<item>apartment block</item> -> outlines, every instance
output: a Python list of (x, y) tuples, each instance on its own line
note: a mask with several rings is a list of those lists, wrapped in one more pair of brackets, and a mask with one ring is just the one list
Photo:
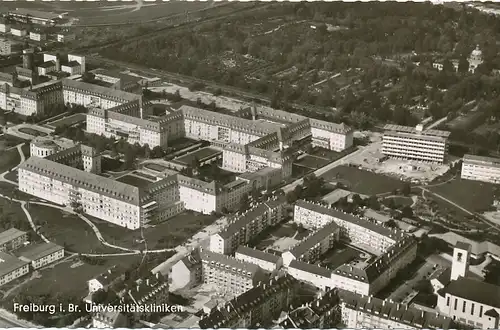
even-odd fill
[(29, 263), (21, 260), (9, 254), (0, 251), (0, 287), (8, 283), (29, 273), (30, 269), (29, 267)]
[(223, 306), (217, 307), (211, 310), (209, 314), (203, 317), (199, 321), (199, 328), (204, 329), (235, 328), (257, 328), (267, 327), (272, 325), (272, 321), (278, 319), (280, 313), (287, 309), (293, 302), (297, 294), (298, 282), (288, 275), (282, 277), (278, 277), (262, 282), (233, 299)]
[(64, 248), (56, 244), (50, 242), (48, 243), (43, 243), (34, 245), (30, 245), (22, 249), (16, 253), (20, 260), (30, 263), (31, 267), (36, 270), (52, 263), (56, 262), (64, 257)]
[(472, 155), (466, 154), (468, 155), (464, 155), (462, 163), (461, 176), (462, 179), (479, 181), (488, 182), (496, 184), (500, 183), (500, 159), (496, 158), (480, 156)]
[(340, 229), (335, 222), (331, 222), (314, 232), (302, 240), (282, 255), (284, 264), (286, 267), (294, 260), (300, 260), (311, 264), (317, 261), (321, 255), (325, 253), (333, 247), (335, 243), (339, 241), (340, 235)]
[(283, 266), (283, 259), (276, 255), (266, 252), (255, 249), (245, 246), (239, 246), (235, 253), (235, 258), (244, 262), (255, 264), (264, 270), (269, 272), (273, 272), (279, 269)]
[(423, 125), (417, 125), (416, 128), (389, 124), (384, 127), (382, 153), (387, 156), (400, 159), (413, 160), (436, 163), (444, 163), (446, 159), (448, 151), (448, 138), (451, 132), (438, 130), (424, 130)]
[(259, 266), (236, 259), (232, 257), (216, 253), (206, 250), (201, 250), (200, 254), (202, 261), (202, 273), (204, 283), (216, 285), (218, 290), (236, 296), (240, 295), (245, 292), (258, 285), (258, 283), (266, 279), (266, 275)]
[(285, 209), (286, 205), (286, 200), (283, 195), (259, 204), (251, 209), (240, 215), (235, 216), (230, 222), (227, 227), (222, 229), (219, 233), (215, 234), (210, 237), (210, 251), (222, 254), (233, 254), (239, 246), (247, 244), (251, 239), (255, 237), (267, 228), (276, 224), (282, 221), (286, 215)]
[(346, 328), (369, 328), (392, 329), (456, 329), (456, 324), (449, 318), (434, 312), (428, 312), (404, 305), (380, 299), (370, 296), (366, 296), (345, 290), (339, 289), (338, 294), (340, 299), (341, 311), (341, 319)]
[(8, 252), (19, 248), (23, 246), (28, 240), (28, 233), (15, 228), (11, 228), (7, 230), (0, 233), (0, 252)]
[(183, 258), (172, 266), (170, 274), (171, 282), (171, 287), (174, 291), (176, 289), (189, 288), (198, 284), (202, 283), (202, 262), (199, 250), (195, 250), (190, 254)]

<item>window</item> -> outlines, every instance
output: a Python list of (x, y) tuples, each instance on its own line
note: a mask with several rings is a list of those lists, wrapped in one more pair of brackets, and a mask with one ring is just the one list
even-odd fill
[(454, 306), (454, 310), (457, 310), (458, 299), (456, 298), (455, 297)]
[(465, 313), (466, 309), (466, 302), (464, 299), (463, 303), (462, 312)]
[(471, 305), (471, 315), (474, 315), (474, 309), (475, 305), (473, 302)]
[(446, 306), (450, 306), (450, 298), (448, 295), (447, 299)]
[(462, 262), (462, 253), (457, 253), (457, 260), (458, 262)]
[(482, 317), (483, 315), (483, 307), (481, 304), (479, 312), (479, 317)]

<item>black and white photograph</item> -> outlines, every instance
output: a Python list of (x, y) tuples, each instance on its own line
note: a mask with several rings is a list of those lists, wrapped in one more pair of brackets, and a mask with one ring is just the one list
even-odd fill
[(238, 1), (0, 1), (0, 328), (133, 329), (499, 329), (500, 317), (500, 3), (455, 1), (318, 1), (314, 2)]

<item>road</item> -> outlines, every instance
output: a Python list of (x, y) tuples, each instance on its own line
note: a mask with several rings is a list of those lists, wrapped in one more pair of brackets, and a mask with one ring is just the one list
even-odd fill
[[(350, 159), (356, 156), (361, 153), (370, 146), (363, 146), (365, 147), (360, 147), (355, 151), (333, 162), (328, 164), (325, 166), (314, 171), (314, 174), (318, 177), (326, 173), (332, 169), (338, 166), (348, 163)], [(294, 190), (296, 186), (303, 183), (303, 178), (300, 178), (289, 184), (281, 188), (285, 193), (289, 193), (287, 192)]]
[(423, 279), (428, 279), (432, 274), (435, 270), (433, 268), (434, 264), (428, 261), (420, 267), (413, 277), (404, 283), (400, 286), (393, 292), (390, 294), (389, 298), (396, 302), (401, 302), (416, 290), (412, 289)]

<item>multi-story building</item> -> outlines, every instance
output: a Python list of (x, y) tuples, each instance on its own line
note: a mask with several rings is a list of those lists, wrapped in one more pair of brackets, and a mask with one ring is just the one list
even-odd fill
[(107, 291), (111, 285), (120, 281), (124, 279), (124, 275), (122, 271), (115, 266), (109, 269), (105, 272), (94, 278), (88, 281), (87, 280), (88, 287), (88, 291), (89, 295), (101, 290)]
[(76, 36), (74, 33), (58, 33), (56, 36), (56, 40), (59, 42), (63, 43), (66, 42), (70, 42), (75, 40)]
[(341, 310), (341, 319), (346, 328), (370, 328), (393, 329), (454, 329), (456, 326), (451, 318), (432, 312), (423, 311), (406, 305), (395, 303), (391, 301), (383, 300), (370, 296), (363, 295), (346, 290), (338, 289), (338, 295), (340, 300)]
[(285, 212), (286, 200), (283, 195), (259, 204), (246, 212), (233, 218), (227, 227), (223, 229), (218, 233), (211, 236), (209, 249), (213, 252), (223, 254), (233, 254), (239, 246), (247, 244), (251, 239), (255, 237), (264, 230), (282, 221), (286, 215)]
[(72, 61), (68, 61), (70, 62), (61, 65), (61, 71), (64, 72), (68, 73), (70, 76), (79, 75), (83, 73), (81, 64), (78, 62), (74, 60)]
[(9, 11), (8, 16), (20, 22), (25, 23), (30, 23), (42, 25), (52, 25), (56, 24), (58, 20), (62, 18), (62, 15), (50, 12), (46, 12), (37, 10), (33, 10), (24, 8), (16, 8), (15, 10)]
[(118, 311), (119, 310), (112, 311), (114, 310), (104, 310), (106, 311), (99, 312), (92, 315), (92, 328), (101, 329), (107, 329), (126, 328), (130, 326), (129, 320), (125, 314)]
[(47, 35), (45, 34), (44, 33), (31, 31), (29, 34), (29, 38), (32, 40), (37, 41), (45, 41), (47, 39)]
[(245, 246), (239, 246), (235, 253), (235, 259), (243, 261), (249, 263), (255, 264), (264, 270), (269, 272), (273, 272), (279, 269), (283, 266), (283, 259), (279, 256), (266, 252), (255, 249)]
[[(168, 278), (157, 273), (156, 274), (152, 274), (145, 278), (137, 281), (136, 286), (127, 290), (127, 297), (137, 306), (144, 306), (148, 305), (153, 306), (158, 306), (162, 304), (167, 304), (169, 297), (169, 289)], [(143, 312), (139, 314), (145, 315)], [(145, 313), (149, 314), (150, 312)]]
[(44, 158), (64, 150), (75, 147), (75, 143), (71, 140), (64, 138), (60, 138), (52, 136), (48, 136), (44, 137), (40, 136), (41, 137), (37, 137), (30, 142), (30, 155), (42, 158)]
[(50, 242), (48, 243), (43, 243), (35, 245), (31, 245), (24, 248), (17, 253), (20, 260), (30, 263), (31, 267), (36, 270), (61, 259), (64, 257), (64, 248), (56, 244)]
[(0, 252), (0, 287), (8, 283), (29, 273), (30, 269), (29, 267), (29, 263), (21, 260), (13, 256), (3, 252)]
[(297, 294), (298, 284), (292, 277), (288, 276), (274, 278), (264, 282), (262, 282), (233, 299), (223, 306), (212, 309), (209, 314), (203, 317), (199, 321), (199, 328), (204, 329), (235, 328), (264, 328), (272, 325), (272, 321), (278, 318), (281, 312), (287, 309), (293, 302)]
[(474, 180), (493, 183), (497, 184), (500, 183), (500, 159), (496, 158), (480, 156), (466, 154), (463, 158), (461, 173), (461, 178), (468, 180)]
[(335, 222), (331, 222), (314, 232), (302, 240), (282, 255), (284, 265), (287, 266), (294, 260), (300, 260), (311, 264), (318, 260), (320, 256), (325, 253), (333, 247), (335, 243), (339, 241), (340, 235), (340, 228)]
[(317, 204), (300, 201), (296, 205), (294, 219), (298, 223), (314, 228), (318, 227), (318, 224), (328, 223), (327, 214), (340, 229), (340, 240), (348, 242), (365, 250), (369, 250), (377, 256), (365, 263), (357, 264), (345, 264), (340, 266), (333, 271), (316, 265), (311, 265), (304, 261), (283, 256), (284, 264), (287, 265), (286, 259), (291, 260), (287, 268), (289, 273), (297, 279), (310, 283), (322, 289), (336, 287), (366, 295), (373, 294), (385, 287), (400, 269), (404, 268), (416, 258), (417, 246), (416, 241), (412, 238), (399, 231), (394, 231), (375, 224), (367, 220)]
[(8, 39), (0, 38), (0, 55), (10, 55), (13, 53), (20, 53), (22, 50), (23, 46), (21, 43), (17, 43), (12, 41)]
[(201, 257), (198, 250), (194, 250), (192, 253), (185, 257), (173, 265), (170, 273), (171, 283), (171, 287), (173, 290), (178, 289), (194, 286), (202, 282), (202, 268)]
[(458, 242), (454, 249), (452, 264), (449, 281), (442, 288), (437, 291), (438, 300), (437, 305), (437, 309), (443, 314), (450, 317), (457, 322), (468, 326), (472, 328), (487, 329), (494, 329), (499, 327), (500, 323), (500, 286), (498, 286), (474, 279), (469, 277), (469, 263), (471, 248), (469, 244)]
[(0, 233), (0, 252), (6, 252), (11, 251), (19, 248), (23, 246), (28, 240), (28, 233), (15, 228), (11, 228), (7, 230)]
[(411, 127), (388, 124), (384, 128), (382, 152), (384, 155), (395, 158), (421, 161), (437, 163), (444, 163), (448, 152), (448, 138), (451, 132), (438, 130), (424, 130), (423, 125), (417, 125), (415, 128)]
[(280, 328), (285, 329), (290, 329), (294, 328), (301, 329), (311, 329), (315, 328), (319, 329), (338, 328), (341, 322), (340, 317), (341, 313), (340, 308), (340, 301), (337, 290), (331, 289), (326, 292), (312, 301), (290, 311), (281, 319), (279, 321)]
[(96, 79), (102, 81), (111, 85), (110, 87), (112, 88), (134, 93), (142, 93), (142, 86), (138, 83), (143, 79), (140, 77), (133, 76), (119, 72), (109, 70), (101, 69), (96, 69), (91, 71), (94, 75)]
[(256, 286), (263, 280), (267, 278), (262, 269), (257, 265), (241, 261), (229, 256), (212, 252), (207, 250), (201, 250), (200, 254), (202, 261), (202, 270), (203, 282), (209, 284), (213, 284), (222, 292), (238, 296)]

